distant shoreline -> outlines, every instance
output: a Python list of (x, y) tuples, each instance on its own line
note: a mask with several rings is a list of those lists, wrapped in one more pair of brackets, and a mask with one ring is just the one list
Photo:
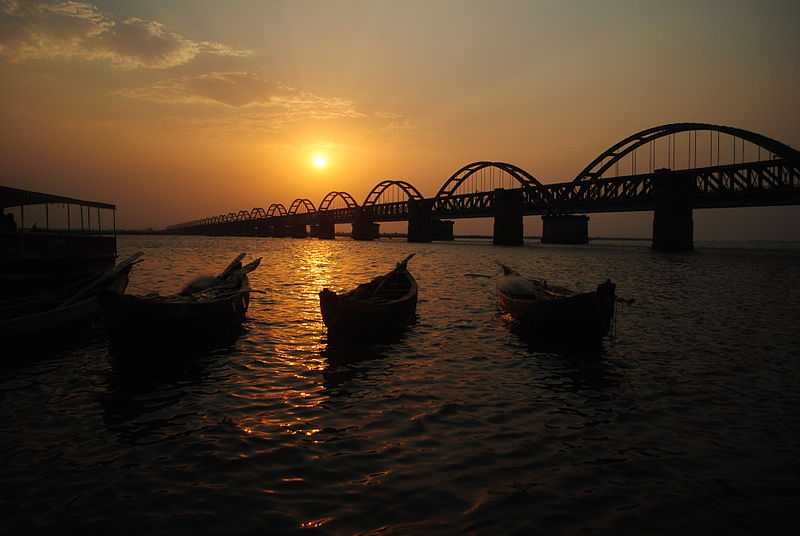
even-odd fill
[[(117, 235), (142, 236), (193, 236), (173, 233), (168, 230), (156, 230), (148, 229), (144, 230), (129, 229), (125, 230), (117, 230)], [(753, 240), (724, 240), (726, 239), (705, 240), (701, 239), (694, 241), (699, 244), (706, 243), (730, 243), (734, 244), (743, 243), (779, 243), (796, 244), (799, 242), (794, 240), (755, 239)], [(652, 241), (652, 237), (616, 237), (598, 236), (596, 237), (589, 237), (589, 242), (648, 242)], [(460, 240), (480, 240), (491, 241), (493, 237), (490, 235), (455, 235), (453, 239)], [(386, 233), (379, 236), (383, 239), (407, 239), (406, 233)], [(541, 240), (541, 235), (525, 235), (524, 240)], [(337, 232), (335, 237), (349, 238), (351, 233), (345, 232)], [(435, 243), (443, 243), (440, 240)], [(108, 234), (113, 234), (109, 230)]]
[[(125, 230), (116, 230), (117, 235), (160, 235), (185, 236), (180, 234), (171, 232), (168, 230), (159, 230), (147, 229), (143, 230), (131, 229)], [(590, 237), (589, 240), (612, 241), (650, 241), (652, 237)], [(492, 240), (492, 235), (454, 235), (454, 239), (469, 239)], [(381, 233), (379, 238), (407, 238), (407, 234), (403, 233)], [(525, 235), (524, 240), (541, 240), (541, 235)], [(338, 237), (349, 237), (351, 233), (343, 232), (338, 232), (334, 234)]]

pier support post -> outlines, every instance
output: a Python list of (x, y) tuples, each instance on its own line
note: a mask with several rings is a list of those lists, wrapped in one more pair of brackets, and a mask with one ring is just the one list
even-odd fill
[(431, 242), (433, 238), (432, 208), (433, 200), (429, 199), (408, 199), (408, 241), (420, 243)]
[(654, 250), (669, 252), (689, 251), (693, 249), (693, 217), (692, 210), (694, 198), (694, 184), (692, 175), (687, 173), (675, 172), (668, 169), (660, 169), (655, 171), (654, 184), (655, 206), (653, 222), (653, 237), (652, 246)]
[(582, 215), (569, 215), (562, 214), (558, 215), (548, 215), (542, 216), (543, 228), (541, 242), (552, 244), (587, 244), (589, 240), (588, 237), (588, 216)]
[(286, 224), (276, 223), (272, 225), (272, 231), (271, 236), (276, 237), (280, 237), (280, 238), (288, 236), (289, 233)]
[(354, 218), (351, 237), (356, 240), (371, 240), (379, 238), (379, 224), (373, 222), (368, 219), (363, 212), (363, 211), (360, 207), (355, 209)]
[(518, 246), (523, 245), (523, 203), (522, 190), (518, 189), (511, 190), (501, 189), (495, 189), (494, 194), (494, 218), (493, 241), (495, 245)]
[(307, 238), (308, 234), (307, 227), (305, 223), (293, 223), (289, 225), (289, 235), (293, 238)]
[(426, 243), (433, 241), (446, 241), (454, 239), (453, 232), (454, 221), (443, 221), (432, 216), (433, 199), (408, 199), (408, 242)]
[(254, 221), (253, 228), (254, 236), (262, 237), (266, 237), (271, 236), (271, 230), (265, 219), (259, 219)]
[(317, 217), (317, 222), (312, 228), (312, 235), (320, 239), (335, 239), (335, 224), (332, 216), (326, 215), (321, 215)]
[(450, 241), (454, 240), (454, 234), (453, 230), (454, 226), (454, 221), (450, 220), (441, 220), (435, 217), (432, 221), (432, 239), (435, 241)]
[(245, 222), (244, 223), (244, 228), (243, 235), (251, 237), (259, 236), (258, 231), (258, 226), (255, 220), (250, 220)]

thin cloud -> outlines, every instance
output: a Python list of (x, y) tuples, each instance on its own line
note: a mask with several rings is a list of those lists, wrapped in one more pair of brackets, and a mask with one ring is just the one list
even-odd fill
[(368, 116), (359, 110), (353, 101), (336, 97), (327, 97), (268, 81), (253, 73), (243, 72), (214, 72), (196, 76), (176, 78), (157, 82), (148, 86), (120, 90), (118, 94), (129, 98), (167, 104), (204, 104), (235, 112), (237, 120), (247, 124), (270, 129), (277, 125), (283, 126), (287, 124), (304, 120), (356, 119)]
[(39, 59), (75, 58), (87, 60), (108, 60), (116, 67), (128, 69), (144, 68), (163, 69), (185, 64), (200, 54), (208, 54), (237, 57), (248, 56), (252, 51), (239, 49), (217, 42), (195, 41), (168, 30), (160, 22), (138, 18), (117, 19), (103, 13), (90, 3), (81, 1), (68, 1), (56, 3), (31, 3), (14, 0), (0, 0), (0, 55), (13, 62), (21, 62)]

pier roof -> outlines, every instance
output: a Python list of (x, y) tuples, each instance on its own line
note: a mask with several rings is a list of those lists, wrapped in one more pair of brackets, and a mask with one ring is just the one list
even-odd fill
[(83, 200), (74, 198), (20, 189), (4, 186), (0, 186), (0, 209), (23, 205), (28, 205), (52, 203), (61, 203), (72, 204), (90, 207), (115, 210), (116, 208), (114, 204)]

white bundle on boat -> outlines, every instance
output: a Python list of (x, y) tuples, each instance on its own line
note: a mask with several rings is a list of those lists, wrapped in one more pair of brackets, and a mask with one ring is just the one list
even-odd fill
[(499, 278), (497, 282), (497, 288), (507, 295), (521, 296), (536, 294), (538, 287), (530, 280), (518, 274), (509, 274)]

